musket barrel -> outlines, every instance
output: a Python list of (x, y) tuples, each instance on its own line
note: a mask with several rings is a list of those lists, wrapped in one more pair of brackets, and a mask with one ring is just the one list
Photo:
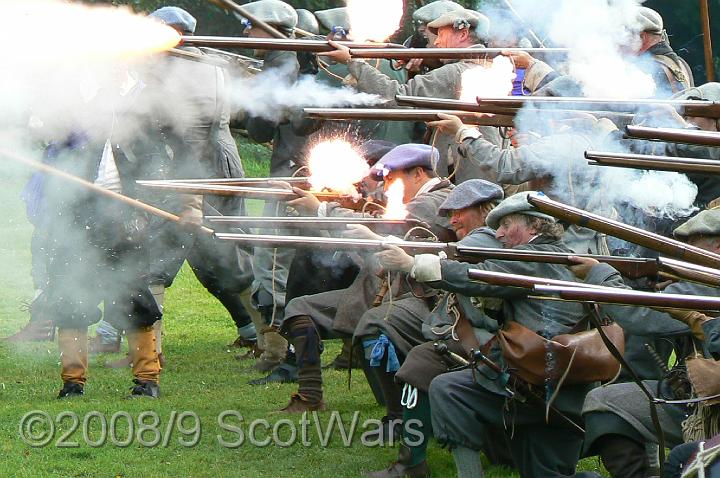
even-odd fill
[(720, 162), (712, 160), (693, 158), (684, 158), (635, 154), (626, 154), (603, 152), (586, 151), (585, 156), (591, 165), (621, 167), (634, 169), (668, 171), (684, 173), (720, 174)]
[[(455, 258), (468, 262), (477, 262), (481, 260), (503, 260), (545, 263), (567, 265), (577, 264), (569, 258), (576, 257), (595, 259), (600, 262), (606, 263), (614, 267), (626, 277), (635, 278), (654, 276), (659, 273), (659, 264), (657, 259), (585, 254), (555, 253), (557, 252), (474, 247), (458, 245), (455, 249)], [(717, 270), (718, 278), (720, 278), (720, 270)]]
[(139, 180), (135, 182), (139, 185), (145, 186), (181, 184), (194, 185), (246, 186), (263, 187), (270, 187), (273, 183), (284, 182), (296, 187), (305, 189), (310, 186), (309, 178), (303, 177), (269, 177), (267, 178), (225, 178), (203, 179), (184, 179), (162, 180)]
[(566, 281), (525, 275), (496, 272), (477, 269), (469, 269), (468, 276), (471, 281), (481, 282), (493, 285), (531, 289), (538, 285), (548, 285), (572, 287), (595, 289), (604, 289), (605, 287), (579, 282)]
[(258, 199), (288, 201), (298, 197), (292, 190), (276, 188), (247, 187), (241, 186), (213, 185), (197, 184), (172, 183), (170, 184), (146, 184), (142, 186), (150, 189), (188, 194), (201, 195), (208, 195), (238, 197), (242, 197), (250, 199)]
[[(220, 184), (216, 185), (177, 183), (161, 183), (157, 184), (143, 184), (143, 186), (151, 189), (168, 191), (187, 194), (238, 197), (253, 199), (288, 201), (298, 198), (297, 194), (288, 189), (224, 185)], [(319, 192), (313, 192), (314, 195), (320, 199), (343, 198), (351, 196), (337, 193)]]
[(701, 100), (644, 99), (623, 100), (607, 98), (519, 96), (511, 97), (477, 98), (478, 103), (483, 106), (513, 107), (518, 108), (528, 105), (550, 109), (564, 108), (570, 110), (580, 110), (587, 111), (600, 110), (619, 113), (636, 113), (640, 108), (655, 105), (665, 105), (674, 107), (685, 116), (692, 116), (712, 118), (720, 118), (720, 104), (711, 101)]
[(720, 146), (720, 132), (702, 131), (681, 129), (669, 128), (652, 128), (640, 126), (628, 125), (626, 128), (626, 136), (632, 138), (644, 139), (651, 140), (707, 146)]
[(381, 231), (389, 233), (407, 230), (416, 224), (403, 220), (395, 220), (369, 217), (365, 218), (339, 217), (320, 218), (316, 217), (260, 217), (238, 216), (205, 216), (206, 221), (213, 223), (221, 223), (232, 227), (266, 229), (304, 229), (329, 231), (330, 230), (347, 230), (349, 224), (358, 224), (363, 225), (375, 231)]
[(462, 101), (455, 99), (443, 99), (427, 97), (396, 95), (396, 102), (402, 106), (409, 106), (432, 110), (452, 110), (468, 112), (498, 114), (513, 116), (517, 114), (518, 109), (493, 106), (493, 105), (481, 106), (476, 103)]
[(407, 48), (403, 49), (383, 48), (372, 48), (360, 49), (351, 47), (350, 54), (353, 58), (364, 59), (391, 59), (400, 60), (423, 59), (476, 59), (491, 58), (499, 55), (503, 52), (526, 52), (534, 55), (541, 54), (556, 54), (566, 55), (570, 50), (566, 48)]
[[(181, 217), (164, 210), (100, 186), (84, 179), (44, 163), (23, 156), (11, 151), (0, 149), (0, 156), (4, 156), (12, 161), (24, 164), (36, 170), (62, 179), (70, 183), (77, 185), (98, 195), (106, 197), (166, 220), (177, 223), (182, 223)], [(211, 235), (214, 231), (206, 227), (201, 227), (200, 231)]]
[(331, 250), (341, 250), (378, 252), (384, 249), (386, 244), (396, 245), (412, 254), (419, 252), (436, 253), (447, 250), (447, 243), (414, 241), (384, 241), (380, 240), (332, 238), (309, 236), (256, 235), (250, 234), (216, 233), (215, 236), (220, 239), (234, 241), (246, 246), (264, 248), (311, 248)]
[[(182, 36), (182, 45), (201, 47), (246, 49), (261, 50), (272, 50), (306, 52), (318, 53), (336, 51), (335, 47), (331, 46), (327, 40), (290, 39), (262, 38), (208, 36)], [(361, 50), (380, 47), (392, 50), (396, 49), (403, 50), (404, 46), (389, 43), (337, 42), (348, 47)]]
[(510, 105), (519, 106), (529, 103), (544, 105), (562, 105), (562, 107), (569, 107), (579, 105), (586, 109), (588, 105), (592, 106), (603, 105), (611, 105), (632, 108), (633, 112), (638, 106), (647, 105), (668, 105), (678, 107), (690, 107), (694, 106), (705, 107), (713, 106), (717, 103), (705, 100), (684, 100), (662, 99), (624, 99), (581, 97), (553, 97), (531, 96), (510, 96), (506, 97), (477, 97), (478, 104), (495, 104), (505, 106)]
[(581, 209), (566, 205), (552, 200), (543, 195), (531, 194), (526, 198), (537, 210), (561, 220), (607, 234), (659, 252), (664, 254), (691, 262), (714, 268), (720, 268), (720, 255), (635, 227), (588, 212)]
[(709, 296), (695, 296), (675, 294), (667, 294), (608, 288), (585, 288), (573, 286), (538, 285), (533, 288), (537, 292), (547, 294), (555, 294), (564, 300), (622, 305), (642, 306), (646, 307), (712, 311), (720, 311), (720, 298)]
[(440, 120), (438, 113), (458, 116), (464, 123), (483, 126), (506, 127), (514, 127), (514, 117), (499, 115), (487, 115), (454, 110), (431, 110), (409, 109), (375, 109), (333, 108), (305, 108), (304, 112), (310, 119), (327, 120), (373, 120), (406, 121), (428, 122)]
[[(524, 104), (511, 104), (502, 106), (484, 103), (480, 104), (476, 102), (467, 102), (455, 99), (443, 99), (413, 96), (397, 95), (396, 102), (402, 106), (410, 106), (418, 108), (431, 109), (441, 109), (512, 116), (516, 116), (520, 110), (524, 108)], [(561, 115), (582, 112), (588, 113), (598, 117), (608, 118), (615, 122), (623, 122), (626, 124), (632, 121), (634, 115), (611, 111), (606, 111), (594, 109), (569, 109), (554, 108), (538, 110), (547, 115), (554, 114)]]
[(670, 258), (660, 257), (658, 261), (661, 270), (668, 276), (691, 282), (701, 283), (715, 287), (720, 287), (720, 270), (681, 261)]

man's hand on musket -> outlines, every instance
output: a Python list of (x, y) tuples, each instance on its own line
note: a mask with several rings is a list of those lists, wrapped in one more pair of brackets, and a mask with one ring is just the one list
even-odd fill
[(319, 53), (318, 56), (324, 56), (330, 58), (339, 63), (346, 64), (352, 59), (349, 48), (332, 40), (328, 40), (330, 45), (336, 48), (335, 51)]
[(580, 279), (585, 279), (594, 265), (600, 264), (598, 260), (591, 258), (574, 256), (570, 256), (569, 259), (574, 265), (568, 267), (574, 275)]
[(509, 57), (517, 69), (518, 68), (522, 68), (527, 69), (537, 60), (528, 53), (524, 51), (502, 51), (502, 55)]
[(298, 211), (301, 215), (308, 216), (317, 216), (321, 202), (312, 193), (302, 189), (293, 187), (292, 190), (299, 198), (287, 202), (287, 205)]
[(415, 73), (419, 73), (423, 70), (422, 69), (424, 62), (424, 60), (420, 58), (421, 59), (412, 59), (408, 61), (407, 62), (404, 66), (407, 71)]
[(375, 233), (366, 226), (359, 224), (354, 224), (350, 223), (351, 218), (348, 218), (349, 222), (347, 226), (347, 230), (342, 233), (343, 237), (353, 239), (365, 239), (381, 241), (385, 240), (386, 238), (382, 236)]
[(464, 125), (460, 118), (456, 116), (442, 113), (438, 113), (437, 117), (441, 118), (441, 120), (430, 122), (428, 122), (428, 126), (432, 128), (437, 128), (439, 132), (445, 133), (451, 135), (455, 135)]
[(198, 195), (192, 195), (184, 194), (180, 196), (183, 207), (178, 217), (179, 218), (178, 223), (186, 232), (193, 233), (198, 231), (203, 225), (203, 213), (202, 209), (203, 205), (203, 197)]
[(381, 267), (388, 271), (397, 271), (410, 273), (414, 265), (414, 258), (406, 253), (404, 250), (397, 246), (390, 244), (384, 244), (385, 250), (377, 253), (376, 256)]

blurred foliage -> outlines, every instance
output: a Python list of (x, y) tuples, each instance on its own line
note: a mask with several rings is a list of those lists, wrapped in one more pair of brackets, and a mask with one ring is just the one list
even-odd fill
[[(703, 37), (700, 18), (699, 1), (658, 0), (648, 0), (644, 5), (658, 11), (663, 16), (671, 44), (677, 53), (689, 63), (695, 76), (696, 85), (706, 82)], [(717, 63), (720, 52), (720, 0), (708, 0), (710, 15), (711, 35), (714, 41), (715, 63)], [(716, 75), (719, 70), (715, 67)]]
[[(663, 15), (672, 45), (678, 53), (690, 63), (698, 84), (705, 82), (705, 69), (703, 49), (703, 40), (698, 1), (658, 0), (649, 0), (644, 4), (657, 10)], [(89, 3), (107, 3), (129, 5), (138, 12), (149, 12), (166, 5), (175, 5), (186, 9), (198, 19), (198, 35), (236, 35), (238, 24), (234, 16), (224, 11), (207, 0), (85, 0)], [(286, 1), (297, 8), (305, 8), (313, 11), (342, 6), (346, 3), (342, 0), (288, 0)], [(403, 30), (397, 34), (393, 40), (401, 41), (410, 34), (410, 15), (414, 9), (427, 3), (430, 0), (406, 0), (407, 12)], [(712, 32), (717, 45), (720, 45), (720, 21), (712, 21), (720, 18), (720, 0), (709, 0)], [(472, 9), (488, 3), (500, 4), (502, 0), (455, 0)], [(249, 0), (235, 0), (240, 4), (249, 3)]]

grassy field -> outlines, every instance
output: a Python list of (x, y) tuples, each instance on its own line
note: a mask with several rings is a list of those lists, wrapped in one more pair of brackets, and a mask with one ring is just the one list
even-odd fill
[[(84, 398), (67, 401), (55, 400), (60, 384), (57, 344), (48, 342), (12, 346), (0, 341), (0, 475), (20, 477), (291, 477), (355, 477), (384, 466), (397, 454), (395, 448), (363, 447), (358, 430), (351, 445), (346, 447), (338, 430), (324, 447), (311, 417), (306, 444), (260, 446), (250, 443), (249, 422), (264, 419), (271, 426), (278, 426), (278, 440), (289, 443), (293, 423), (300, 435), (299, 418), (269, 414), (284, 405), (295, 388), (294, 384), (251, 387), (246, 382), (257, 376), (247, 370), (251, 363), (234, 360), (233, 351), (224, 346), (234, 338), (232, 322), (224, 310), (198, 283), (188, 268), (184, 268), (166, 297), (164, 350), (168, 360), (161, 383), (163, 396), (159, 401), (126, 399), (131, 383), (130, 371), (104, 368), (103, 363), (120, 355), (103, 355), (91, 358), (90, 377)], [(0, 220), (0, 337), (16, 332), (27, 320), (27, 313), (20, 310), (21, 301), (31, 297), (29, 241), (30, 233), (18, 196), (23, 177), (13, 177), (0, 194), (5, 211)], [(340, 411), (347, 424), (357, 410), (360, 424), (366, 419), (382, 417), (384, 411), (375, 404), (363, 375), (354, 373), (349, 390), (347, 374), (333, 371), (324, 372), (328, 408)], [(34, 410), (46, 412), (56, 425), (53, 437), (46, 446), (32, 447), (22, 440), (18, 429), (22, 418)], [(429, 453), (433, 476), (455, 476), (451, 455), (433, 444)], [(262, 174), (267, 151), (256, 147), (242, 146), (247, 170), (252, 175)], [(240, 436), (227, 425), (240, 425), (238, 414), (243, 416), (244, 445), (229, 448)], [(330, 343), (323, 360), (330, 361), (339, 349), (339, 343)], [(491, 467), (489, 477), (514, 476), (510, 471)], [(597, 469), (597, 459), (583, 461), (582, 469)], [(255, 439), (260, 441), (269, 435), (262, 422)], [(323, 428), (329, 423), (330, 411), (317, 416)], [(226, 417), (224, 430), (217, 421), (224, 412)], [(128, 416), (134, 421), (134, 433), (129, 433)], [(108, 426), (107, 435), (102, 430), (103, 416)], [(141, 432), (138, 420), (142, 419), (147, 429)], [(77, 429), (73, 430), (73, 413), (78, 419)], [(161, 420), (155, 427), (152, 412)], [(185, 414), (182, 423), (176, 418)]]

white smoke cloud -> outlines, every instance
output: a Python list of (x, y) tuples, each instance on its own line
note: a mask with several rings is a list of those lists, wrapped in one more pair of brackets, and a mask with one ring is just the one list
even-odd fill
[(287, 116), (288, 112), (298, 111), (304, 107), (345, 107), (374, 105), (380, 102), (380, 96), (364, 93), (359, 93), (348, 87), (336, 88), (317, 81), (314, 76), (302, 75), (297, 81), (293, 81), (290, 74), (292, 66), (271, 69), (252, 77), (235, 79), (230, 86), (233, 103), (239, 105), (244, 111), (253, 116), (260, 117), (272, 121), (278, 121)]
[[(527, 28), (532, 29), (548, 46), (569, 48), (568, 57), (558, 61), (558, 57), (547, 58), (560, 74), (568, 75), (573, 81), (556, 83), (554, 93), (575, 96), (578, 85), (582, 94), (593, 97), (610, 98), (643, 98), (666, 93), (657, 90), (651, 74), (656, 67), (650, 59), (642, 59), (626, 53), (638, 47), (639, 38), (636, 32), (636, 10), (643, 2), (631, 0), (511, 0), (522, 22), (501, 3), (497, 8), (478, 7), (490, 17), (494, 28), (504, 38), (519, 38)], [(526, 108), (515, 118), (519, 130), (539, 133), (552, 143), (547, 155), (530, 157), (528, 167), (553, 178), (550, 194), (561, 200), (594, 210), (614, 210), (622, 215), (627, 211), (640, 211), (640, 215), (675, 218), (685, 216), (692, 212), (698, 188), (685, 175), (653, 171), (649, 172), (619, 168), (589, 166), (583, 152), (588, 149), (622, 152), (628, 152), (617, 136), (606, 137), (605, 132), (597, 133), (585, 123), (580, 122), (566, 127), (562, 135), (552, 123), (553, 113), (534, 104), (533, 109)]]
[(589, 165), (584, 156), (586, 150), (621, 152), (629, 152), (617, 133), (607, 134), (609, 129), (599, 127), (583, 120), (553, 122), (551, 113), (546, 110), (528, 110), (522, 110), (517, 119), (520, 131), (542, 131), (541, 147), (533, 146), (539, 154), (522, 156), (526, 161), (525, 167), (532, 170), (538, 177), (551, 176), (552, 180), (546, 192), (560, 201), (603, 214), (614, 211), (635, 225), (643, 226), (643, 216), (674, 218), (686, 217), (695, 210), (693, 204), (698, 192), (697, 186), (684, 175), (670, 172), (649, 171)]
[(480, 9), (487, 13), (499, 35), (506, 38), (519, 37), (530, 27), (549, 46), (570, 48), (570, 52), (566, 60), (556, 66), (572, 76), (580, 85), (584, 94), (588, 96), (615, 98), (646, 98), (658, 93), (652, 77), (648, 72), (655, 66), (650, 62), (627, 55), (622, 52), (638, 46), (636, 10), (642, 1), (634, 0), (512, 0), (512, 4), (522, 21), (510, 15), (505, 7)]

